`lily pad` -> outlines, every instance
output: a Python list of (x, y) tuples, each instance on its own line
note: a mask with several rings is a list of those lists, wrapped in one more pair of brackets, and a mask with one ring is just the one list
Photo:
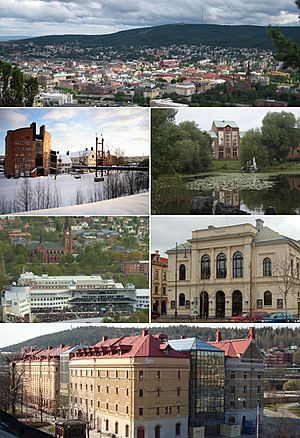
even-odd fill
[(185, 184), (185, 187), (189, 190), (198, 190), (202, 191), (207, 190), (231, 190), (236, 189), (259, 190), (263, 190), (268, 189), (274, 186), (276, 182), (270, 175), (256, 174), (229, 174), (227, 175), (210, 176), (200, 179), (196, 179)]

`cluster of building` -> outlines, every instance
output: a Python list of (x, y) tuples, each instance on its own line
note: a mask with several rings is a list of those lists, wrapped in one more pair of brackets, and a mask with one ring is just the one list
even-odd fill
[[(138, 164), (148, 158), (144, 156), (126, 157), (119, 157), (105, 150), (103, 146), (96, 144), (96, 146), (73, 152), (66, 151), (65, 155), (51, 149), (51, 135), (46, 129), (45, 124), (41, 126), (38, 133), (35, 121), (30, 126), (8, 131), (5, 140), (4, 175), (9, 178), (47, 176), (51, 174), (65, 174), (78, 171), (82, 167), (88, 167), (95, 168), (96, 164), (106, 166), (126, 164)], [(98, 161), (97, 158), (97, 150), (98, 152)]]
[[(26, 75), (37, 77), (41, 88), (38, 104), (48, 106), (68, 106), (80, 104), (110, 106), (118, 104), (117, 94), (122, 93), (124, 97), (121, 104), (139, 104), (135, 97), (139, 96), (150, 101), (150, 106), (158, 106), (165, 105), (165, 97), (173, 93), (190, 101), (193, 95), (206, 92), (216, 86), (224, 84), (228, 94), (237, 93), (247, 93), (255, 83), (268, 87), (271, 77), (282, 78), (284, 84), (278, 87), (278, 92), (292, 93), (297, 92), (289, 83), (292, 76), (290, 72), (280, 72), (281, 64), (275, 61), (271, 51), (265, 50), (229, 48), (202, 46), (173, 45), (159, 48), (137, 48), (133, 46), (129, 49), (108, 47), (82, 47), (74, 45), (67, 46), (59, 43), (46, 45), (48, 51), (32, 43), (20, 45), (11, 43), (7, 45), (2, 44), (3, 53), (11, 62), (18, 63)], [(286, 102), (274, 99), (259, 99), (258, 106), (287, 106)], [(83, 51), (85, 57), (83, 62), (82, 57)]]
[(119, 312), (127, 314), (139, 309), (149, 307), (149, 291), (145, 289), (136, 290), (134, 284), (128, 283), (125, 287), (122, 283), (118, 283), (111, 279), (105, 280), (99, 275), (83, 276), (85, 275), (61, 276), (36, 275), (31, 272), (25, 272), (19, 276), (18, 282), (5, 290), (2, 305), (4, 309), (4, 313), (23, 317), (29, 315), (30, 322), (33, 314), (44, 314), (56, 312), (62, 313), (61, 318), (69, 313), (72, 315), (81, 315), (89, 312), (98, 315), (103, 315), (110, 311)]
[(15, 359), (16, 372), (21, 375), (22, 391), (24, 403), (51, 413), (62, 418), (77, 418), (87, 421), (90, 427), (105, 436), (145, 438), (146, 436), (158, 438), (169, 436), (199, 438), (206, 436), (240, 436), (241, 432), (249, 425), (254, 429), (261, 426), (263, 415), (263, 396), (264, 366), (263, 357), (255, 342), (254, 328), (251, 328), (246, 339), (223, 340), (221, 332), (217, 332), (216, 341), (207, 343), (197, 338), (184, 338), (170, 341), (165, 334), (153, 335), (144, 329), (141, 335), (111, 339), (104, 338), (93, 346), (71, 346), (49, 347), (45, 349), (25, 349), (21, 355)]
[(152, 256), (152, 309), (154, 313), (165, 314), (170, 318), (193, 319), (218, 319), (229, 318), (246, 312), (261, 311), (272, 312), (286, 310), (294, 315), (300, 316), (300, 242), (285, 236), (265, 226), (263, 220), (257, 218), (256, 225), (244, 224), (220, 227), (210, 226), (206, 229), (197, 230), (193, 231), (191, 239), (167, 251), (168, 259), (163, 258), (157, 253)]

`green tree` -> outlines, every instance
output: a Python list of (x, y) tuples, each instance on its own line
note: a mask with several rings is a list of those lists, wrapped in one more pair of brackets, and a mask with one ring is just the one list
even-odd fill
[(300, 349), (299, 347), (295, 353), (294, 352), (293, 358), (293, 362), (296, 364), (300, 365)]
[(266, 146), (262, 144), (262, 135), (258, 129), (255, 130), (253, 129), (246, 132), (243, 137), (241, 142), (240, 157), (241, 162), (245, 166), (248, 160), (252, 160), (255, 156), (257, 164), (259, 168), (263, 167), (267, 165), (269, 161), (268, 150)]
[(25, 106), (32, 107), (34, 103), (36, 97), (39, 91), (39, 86), (37, 78), (31, 77), (27, 78), (25, 78), (24, 89), (24, 100)]
[(287, 160), (289, 149), (295, 146), (297, 138), (297, 133), (295, 129), (296, 123), (296, 119), (293, 113), (283, 112), (269, 112), (263, 119), (261, 132), (262, 134), (262, 144), (267, 148), (270, 159), (280, 162), (284, 162)]
[[(284, 67), (290, 67), (298, 69), (300, 68), (300, 46), (294, 41), (286, 37), (280, 30), (272, 28), (273, 27), (269, 26), (267, 31), (272, 38), (276, 47), (276, 55), (275, 53), (276, 59), (284, 62)], [(296, 0), (295, 3), (300, 10), (300, 0)]]
[(288, 381), (284, 383), (283, 388), (284, 391), (296, 391), (300, 390), (300, 380), (298, 379), (294, 379), (292, 380), (288, 380)]

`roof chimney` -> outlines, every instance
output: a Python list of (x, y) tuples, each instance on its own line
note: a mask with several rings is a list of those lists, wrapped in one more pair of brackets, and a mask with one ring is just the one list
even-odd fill
[(221, 342), (222, 340), (222, 334), (220, 330), (217, 330), (216, 335), (216, 342)]
[(181, 339), (186, 339), (186, 336), (185, 335), (181, 335), (180, 338)]
[(102, 341), (103, 342), (107, 341), (108, 337), (106, 336), (102, 336), (101, 342)]
[(144, 336), (144, 337), (148, 335), (149, 334), (149, 330), (148, 329), (144, 329), (142, 332), (142, 336)]
[(263, 228), (264, 222), (262, 219), (256, 219), (256, 227), (259, 231), (260, 230)]
[(65, 344), (60, 344), (60, 347), (61, 349), (65, 347)]
[(250, 327), (249, 330), (248, 334), (248, 338), (254, 340), (255, 338), (255, 329), (254, 327)]
[(53, 346), (48, 346), (48, 350), (52, 350), (53, 348)]

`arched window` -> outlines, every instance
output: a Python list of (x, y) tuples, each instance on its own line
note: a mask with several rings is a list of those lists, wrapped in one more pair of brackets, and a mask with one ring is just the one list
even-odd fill
[(211, 274), (211, 261), (209, 256), (208, 255), (204, 255), (201, 259), (201, 279), (209, 279)]
[(119, 432), (119, 426), (117, 421), (115, 424), (115, 434), (118, 434)]
[(109, 431), (109, 420), (107, 420), (105, 421), (106, 427), (106, 431)]
[(144, 393), (143, 389), (141, 387), (139, 390), (139, 397), (143, 397)]
[(179, 298), (179, 306), (185, 306), (185, 295), (184, 293), (180, 293)]
[(175, 434), (176, 436), (180, 436), (181, 432), (181, 425), (180, 423), (176, 423), (175, 430)]
[(236, 252), (233, 256), (233, 276), (234, 278), (238, 278), (243, 277), (243, 254), (240, 252)]
[(125, 438), (129, 438), (129, 425), (126, 425), (125, 430)]
[(181, 264), (179, 268), (179, 280), (185, 280), (186, 278), (186, 268), (184, 264)]
[(155, 438), (160, 438), (160, 430), (161, 428), (158, 424), (155, 428)]
[(266, 291), (264, 294), (264, 306), (272, 306), (272, 293), (270, 291)]
[(216, 274), (217, 278), (226, 278), (227, 274), (227, 260), (225, 254), (221, 253), (217, 256), (217, 270)]
[(272, 276), (272, 263), (270, 258), (265, 258), (263, 261), (263, 276)]

